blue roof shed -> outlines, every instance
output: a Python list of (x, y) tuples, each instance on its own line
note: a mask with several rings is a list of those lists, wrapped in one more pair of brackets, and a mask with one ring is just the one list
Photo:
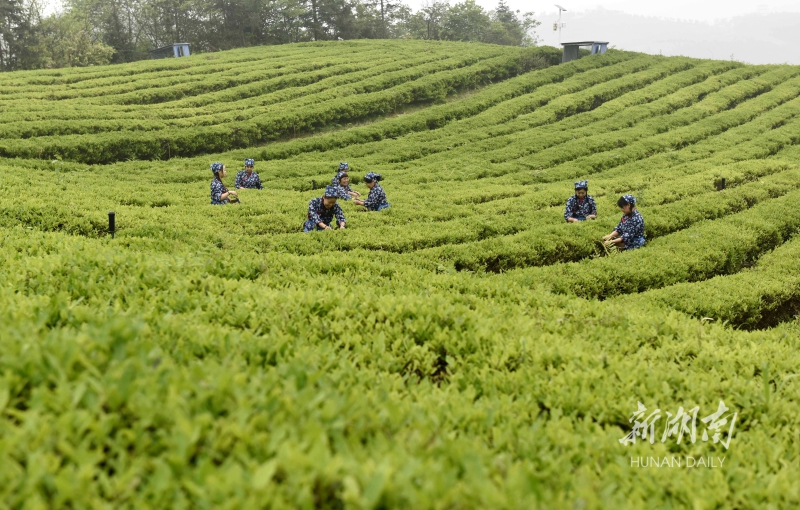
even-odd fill
[(582, 41), (580, 42), (570, 42), (562, 43), (563, 49), (562, 63), (563, 63), (578, 59), (578, 51), (580, 47), (591, 47), (591, 54), (603, 54), (607, 51), (608, 41)]
[(150, 51), (151, 59), (155, 59), (190, 56), (189, 43), (173, 43), (172, 45), (166, 46)]

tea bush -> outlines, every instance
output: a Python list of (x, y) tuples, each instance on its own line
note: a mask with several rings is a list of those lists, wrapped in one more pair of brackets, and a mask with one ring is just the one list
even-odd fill
[[(800, 68), (610, 52), (542, 69), (529, 69), (532, 54), (556, 64), (560, 51), (427, 41), (355, 41), (256, 48), (99, 68), (30, 71), (0, 75), (0, 209), (0, 508), (795, 508), (800, 502), (798, 335), (800, 155)], [(378, 171), (392, 207), (379, 213), (362, 212), (351, 202), (342, 202), (347, 229), (302, 234), (308, 204), (332, 178), (340, 161), (349, 161), (353, 189), (367, 194), (361, 176)], [(639, 403), (661, 413), (656, 440), (679, 408), (697, 413), (697, 437), (623, 445)], [(599, 240), (619, 222), (618, 196), (633, 193), (646, 223), (647, 245), (631, 252), (605, 252)], [(244, 159), (253, 157), (265, 189), (240, 191), (241, 205), (210, 206), (210, 162), (226, 162), (230, 187)], [(562, 215), (575, 180), (586, 179), (598, 206), (598, 220), (568, 225)], [(737, 415), (730, 444), (702, 440), (704, 418), (722, 401)], [(633, 461), (648, 458), (682, 458), (681, 467), (642, 468)], [(686, 467), (686, 457), (724, 459), (722, 467)], [(107, 212), (116, 211), (116, 236), (107, 233)]]

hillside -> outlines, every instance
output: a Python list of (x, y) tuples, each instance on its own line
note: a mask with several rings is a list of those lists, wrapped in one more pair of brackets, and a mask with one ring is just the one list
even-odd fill
[[(615, 51), (547, 67), (555, 52), (469, 44), (383, 41), (258, 48), (105, 68), (0, 74), (0, 152), (0, 258), (0, 500), (7, 507), (342, 508), (790, 508), (800, 503), (798, 424), (800, 341), (800, 217), (793, 212), (800, 197), (800, 66), (765, 66)], [(366, 195), (361, 175), (378, 171), (392, 207), (379, 213), (358, 212), (352, 201), (343, 203), (347, 230), (301, 234), (309, 202), (333, 176), (340, 161), (349, 161), (355, 189)], [(225, 162), (233, 175), (252, 156), (265, 189), (241, 191), (241, 205), (209, 206), (210, 162)], [(637, 251), (607, 253), (598, 241), (620, 221), (617, 197), (632, 192), (646, 223), (647, 244)], [(600, 214), (594, 222), (565, 224), (563, 205), (579, 179), (587, 179)], [(660, 413), (655, 439), (623, 445), (639, 402)], [(636, 467), (633, 458), (725, 458), (723, 467)], [(668, 419), (698, 406), (696, 442), (664, 430)], [(720, 440), (700, 419), (715, 412), (721, 400), (731, 410)], [(117, 235), (107, 236), (107, 211), (116, 211)]]
[(327, 126), (362, 120), (445, 99), (448, 95), (501, 80), (560, 59), (556, 49), (531, 49), (411, 41), (403, 43), (355, 41), (332, 44), (283, 45), (197, 55), (187, 58), (137, 62), (125, 65), (0, 74), (3, 115), (0, 125), (0, 155), (45, 158), (61, 158), (90, 163), (105, 163), (135, 159), (162, 159), (228, 150), (309, 132)]

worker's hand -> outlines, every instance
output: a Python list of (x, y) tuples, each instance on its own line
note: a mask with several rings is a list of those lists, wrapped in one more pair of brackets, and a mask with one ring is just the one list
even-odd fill
[(602, 238), (603, 241), (607, 241), (611, 239), (611, 234), (607, 235)]
[(231, 193), (229, 194), (236, 196), (238, 196), (238, 193), (234, 190), (228, 192)]
[(596, 219), (597, 216), (595, 215), (591, 215), (587, 216), (587, 219)]
[(332, 230), (332, 227), (331, 227), (327, 225), (326, 225), (324, 229), (325, 230)]
[(568, 219), (567, 217), (567, 222), (572, 223), (576, 223), (579, 221), (576, 218), (570, 217)]
[(340, 223), (340, 229), (345, 229), (345, 223), (341, 222), (343, 223)]

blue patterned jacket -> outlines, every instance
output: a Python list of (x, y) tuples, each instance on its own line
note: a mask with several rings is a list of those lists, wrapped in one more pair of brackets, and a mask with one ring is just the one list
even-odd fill
[(643, 243), (645, 232), (645, 226), (643, 218), (636, 209), (630, 216), (623, 215), (620, 222), (615, 229), (622, 239), (626, 249), (640, 247)]
[(337, 224), (346, 222), (345, 217), (341, 208), (338, 204), (334, 204), (334, 206), (329, 209), (325, 209), (323, 202), (323, 198), (319, 197), (311, 200), (309, 203), (308, 212), (308, 220), (312, 221), (315, 226), (320, 222), (333, 227), (331, 223), (334, 217), (337, 219)]
[(368, 209), (373, 211), (377, 211), (380, 205), (387, 203), (387, 198), (385, 193), (383, 189), (379, 183), (376, 183), (370, 191), (367, 198), (364, 201), (364, 206)]
[(567, 201), (564, 215), (565, 221), (572, 217), (576, 217), (580, 216), (587, 217), (590, 215), (597, 215), (597, 209), (595, 201), (592, 196), (587, 195), (586, 197), (581, 200), (576, 195), (572, 195)]
[(235, 187), (238, 188), (259, 189), (263, 189), (258, 173), (253, 172), (248, 176), (246, 171), (239, 171), (236, 176)]
[(211, 183), (210, 190), (211, 188), (211, 205), (223, 205), (228, 203), (229, 201), (226, 197), (225, 201), (220, 199), (221, 195), (229, 191), (220, 180), (214, 179)]

